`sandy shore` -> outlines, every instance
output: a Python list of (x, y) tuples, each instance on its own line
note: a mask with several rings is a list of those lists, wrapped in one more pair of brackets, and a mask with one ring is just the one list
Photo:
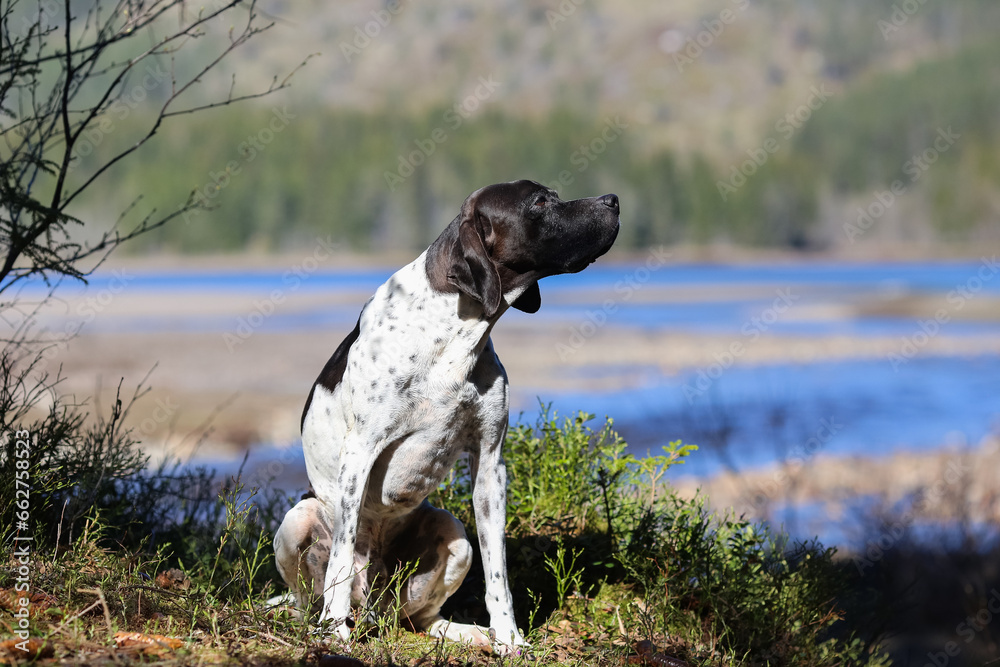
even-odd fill
[(898, 452), (884, 457), (830, 456), (801, 457), (781, 464), (736, 472), (726, 472), (708, 479), (683, 477), (672, 480), (671, 484), (682, 496), (692, 497), (699, 491), (707, 497), (711, 507), (718, 511), (731, 510), (751, 517), (781, 520), (781, 509), (788, 506), (809, 506), (813, 508), (815, 521), (840, 523), (850, 519), (849, 513), (859, 497), (874, 501), (876, 507), (908, 517), (907, 521), (945, 521), (959, 518), (1000, 525), (1000, 435), (990, 435), (979, 442), (960, 447), (952, 446), (929, 452)]

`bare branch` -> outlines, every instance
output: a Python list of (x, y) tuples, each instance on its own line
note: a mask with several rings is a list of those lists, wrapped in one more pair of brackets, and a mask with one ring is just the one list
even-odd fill
[[(65, 204), (69, 204), (94, 181), (114, 165), (137, 150), (154, 136), (160, 127), (164, 119), (176, 114), (168, 113), (168, 108), (182, 95), (233, 51), (252, 37), (272, 27), (273, 23), (261, 28), (255, 28), (252, 24), (254, 16), (251, 11), (244, 29), (238, 39), (230, 42), (218, 56), (207, 64), (183, 86), (171, 94), (163, 105), (149, 130), (135, 143), (106, 162), (100, 167), (72, 193), (65, 199)], [(273, 87), (259, 94), (245, 96), (237, 99), (232, 99), (183, 112), (188, 113), (217, 106), (224, 106), (236, 102), (263, 96), (276, 91)], [(152, 49), (137, 58), (136, 63), (150, 54)], [(176, 35), (166, 39), (164, 43), (171, 41), (177, 37)]]
[[(108, 47), (130, 38), (132, 34), (140, 32), (144, 29), (157, 23), (165, 13), (184, 4), (183, 0), (161, 0), (150, 5), (150, 13), (134, 24), (129, 31), (123, 31), (74, 50), (79, 55), (90, 55), (96, 51), (106, 51)], [(39, 55), (35, 59), (26, 61), (21, 64), (13, 64), (0, 67), (0, 77), (14, 73), (21, 69), (22, 65), (36, 67), (54, 61), (62, 60), (63, 56), (61, 51), (43, 56)], [(206, 23), (239, 5), (247, 4), (245, 0), (229, 0), (218, 9), (198, 18), (195, 25), (200, 25)], [(153, 12), (152, 7), (160, 7)], [(251, 7), (255, 2), (250, 2)]]
[[(0, 294), (19, 281), (36, 275), (46, 279), (51, 274), (84, 280), (118, 245), (165, 225), (177, 217), (202, 206), (191, 196), (175, 210), (162, 213), (152, 210), (128, 231), (121, 231), (126, 217), (135, 211), (137, 197), (112, 226), (94, 241), (79, 241), (74, 229), (87, 226), (84, 221), (68, 213), (68, 207), (99, 178), (152, 140), (166, 119), (259, 98), (283, 89), (308, 58), (280, 81), (276, 78), (262, 91), (237, 94), (234, 76), (224, 99), (199, 100), (181, 109), (179, 101), (236, 49), (274, 25), (273, 21), (258, 26), (255, 0), (230, 0), (192, 16), (186, 12), (185, 0), (154, 0), (142, 3), (120, 0), (109, 7), (99, 0), (87, 5), (86, 14), (74, 18), (71, 0), (63, 0), (58, 26), (40, 9), (28, 27), (18, 32), (12, 25), (12, 3), (0, 4), (0, 119), (12, 120), (0, 132), (8, 151), (0, 164)], [(77, 147), (87, 131), (119, 101), (130, 76), (145, 61), (170, 57), (170, 93), (135, 140), (102, 161), (70, 188), (68, 176), (77, 164)], [(209, 23), (239, 6), (247, 12), (241, 29), (231, 29), (221, 51), (189, 76), (178, 81), (174, 56), (193, 40), (208, 34)], [(178, 12), (179, 24), (170, 25), (172, 11)], [(48, 38), (58, 36), (58, 44), (49, 44)], [(122, 57), (124, 47), (135, 53)], [(97, 263), (85, 268), (84, 261)], [(170, 26), (160, 37), (162, 26)]]

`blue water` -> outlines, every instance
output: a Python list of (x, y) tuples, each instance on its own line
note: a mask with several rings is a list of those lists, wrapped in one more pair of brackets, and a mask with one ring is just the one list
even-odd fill
[[(863, 568), (868, 559), (877, 559), (886, 547), (916, 545), (944, 556), (949, 553), (974, 550), (986, 555), (996, 548), (1000, 538), (991, 522), (938, 520), (912, 516), (908, 513), (913, 499), (909, 498), (887, 509), (880, 498), (873, 496), (858, 496), (846, 500), (833, 518), (824, 502), (789, 503), (778, 502), (770, 510), (771, 523), (790, 535), (793, 540), (809, 540), (818, 538), (821, 543), (849, 549), (854, 558), (862, 560), (858, 565)], [(873, 519), (881, 509), (909, 519), (887, 526)]]
[[(716, 334), (738, 334), (741, 327), (772, 305), (773, 299), (749, 300), (703, 303), (653, 304), (616, 304), (613, 321), (616, 326), (627, 326), (644, 329), (656, 329), (669, 328), (676, 331), (697, 332)], [(855, 319), (803, 321), (795, 320), (785, 321), (779, 316), (778, 321), (766, 327), (768, 332), (786, 335), (841, 335), (857, 337), (892, 335), (911, 335), (914, 330), (914, 321), (903, 318), (869, 317)], [(588, 312), (595, 312), (595, 306), (553, 304), (546, 306), (546, 312), (538, 319), (576, 321), (585, 321)], [(994, 322), (949, 322), (948, 335), (983, 335), (1000, 332), (1000, 326)], [(815, 297), (801, 297), (795, 305), (812, 305), (826, 301)]]
[(757, 367), (732, 367), (713, 382), (709, 390), (688, 400), (683, 387), (695, 387), (696, 372), (684, 373), (671, 378), (651, 376), (645, 386), (616, 392), (563, 393), (551, 398), (554, 408), (564, 415), (579, 410), (595, 413), (601, 419), (610, 415), (635, 454), (658, 453), (663, 442), (681, 439), (707, 449), (691, 457), (679, 474), (713, 474), (728, 464), (740, 469), (759, 466), (794, 455), (811, 457), (825, 452), (841, 455), (884, 455), (896, 450), (928, 450), (950, 442), (962, 441), (974, 444), (990, 432), (1000, 430), (1000, 356), (981, 356), (968, 358), (946, 357), (916, 358), (894, 369), (888, 361), (842, 361), (807, 364), (779, 364)]
[[(841, 454), (881, 454), (898, 448), (927, 449), (955, 439), (975, 443), (991, 430), (1000, 429), (1000, 357), (917, 357), (897, 367), (884, 360), (736, 366), (725, 371), (702, 393), (689, 399), (684, 388), (698, 382), (696, 369), (673, 377), (662, 374), (654, 364), (627, 369), (583, 368), (583, 375), (627, 370), (642, 377), (639, 386), (615, 392), (546, 392), (540, 397), (565, 414), (581, 410), (612, 417), (638, 454), (678, 438), (703, 446), (683, 472), (708, 474), (728, 465), (739, 467), (764, 464), (784, 457), (815, 435), (826, 419), (839, 426), (821, 445), (822, 452)], [(812, 318), (796, 316), (795, 308), (852, 303), (862, 297), (919, 294), (945, 296), (963, 291), (971, 297), (1000, 294), (1000, 269), (990, 261), (856, 264), (811, 262), (731, 266), (683, 264), (648, 270), (641, 264), (599, 263), (578, 274), (546, 278), (541, 284), (543, 308), (536, 316), (513, 311), (504, 318), (568, 331), (601, 309), (605, 299), (614, 299), (613, 327), (725, 334), (742, 341), (741, 328), (770, 306), (781, 289), (797, 296), (794, 308), (767, 327), (768, 332), (809, 336), (911, 336), (919, 329), (913, 318), (874, 316)], [(357, 304), (318, 307), (307, 311), (277, 308), (258, 329), (273, 332), (319, 330), (347, 333), (368, 295), (393, 272), (388, 268), (337, 271), (321, 270), (298, 275), (290, 270), (171, 272), (129, 270), (127, 290), (156, 296), (167, 291), (230, 292), (265, 299), (276, 289), (286, 294), (348, 293), (357, 296)], [(233, 331), (239, 320), (231, 316), (199, 316), (179, 319), (170, 317), (96, 318), (87, 331)], [(673, 303), (641, 302), (628, 296), (650, 286), (665, 288), (713, 287), (719, 289), (755, 287), (755, 297)], [(992, 321), (950, 321), (945, 325), (948, 336), (1000, 335), (999, 319)], [(537, 413), (536, 390), (529, 386), (512, 387), (513, 411), (524, 410), (529, 418)], [(116, 280), (110, 273), (92, 275), (89, 288), (78, 284), (64, 285), (64, 294), (105, 288)], [(35, 282), (24, 288), (24, 295), (42, 292), (43, 286)]]
[[(537, 325), (584, 321), (589, 313), (600, 311), (603, 299), (614, 299), (614, 326), (738, 335), (741, 327), (770, 306), (781, 292), (793, 294), (795, 308), (850, 301), (861, 297), (915, 294), (959, 295), (958, 289), (974, 296), (1000, 294), (1000, 269), (985, 259), (978, 262), (943, 262), (859, 264), (807, 263), (728, 266), (701, 264), (671, 265), (649, 271), (641, 264), (597, 264), (578, 274), (548, 277), (542, 281), (543, 309), (533, 316), (511, 311), (506, 319), (531, 319)], [(242, 293), (266, 298), (276, 290), (285, 295), (348, 292), (357, 295), (357, 304), (318, 307), (312, 310), (276, 311), (257, 330), (276, 332), (326, 329), (346, 331), (353, 327), (359, 308), (367, 298), (393, 271), (387, 268), (355, 270), (302, 272), (282, 270), (172, 272), (168, 271), (128, 272), (127, 290), (151, 294), (189, 290)], [(915, 321), (907, 318), (875, 317), (831, 319), (806, 319), (781, 315), (766, 330), (777, 334), (870, 336), (914, 334)], [(237, 316), (202, 317), (155, 317), (117, 318), (113, 322), (97, 317), (89, 331), (232, 331), (239, 323)], [(663, 288), (700, 286), (721, 288), (753, 286), (767, 296), (678, 303), (643, 303), (628, 296), (647, 287)], [(1000, 334), (1000, 322), (951, 321), (947, 324), (949, 336)], [(91, 292), (116, 283), (112, 273), (96, 273), (89, 280)], [(601, 301), (569, 304), (566, 298), (596, 290)], [(69, 283), (60, 292), (67, 297), (84, 292), (89, 288), (79, 283)], [(23, 287), (24, 296), (43, 292), (45, 286), (38, 280)]]
[[(891, 288), (909, 291), (946, 292), (966, 283), (991, 257), (982, 261), (871, 263), (794, 262), (778, 264), (719, 265), (715, 264), (676, 264), (646, 271), (641, 264), (605, 263), (595, 264), (582, 273), (548, 277), (543, 284), (547, 290), (575, 290), (613, 287), (631, 277), (634, 284), (673, 286), (747, 284), (771, 284), (781, 287), (793, 284), (862, 289), (866, 291)], [(246, 270), (186, 271), (182, 273), (168, 270), (129, 271), (129, 286), (144, 290), (213, 289), (266, 292), (291, 286), (297, 277), (295, 270)], [(387, 268), (372, 269), (297, 271), (301, 290), (320, 291), (353, 289), (372, 290), (384, 281), (394, 270)], [(97, 285), (113, 277), (110, 272), (97, 272), (88, 281)], [(1000, 293), (1000, 280), (989, 280), (983, 283), (983, 291)], [(31, 284), (30, 289), (44, 289), (40, 280)]]

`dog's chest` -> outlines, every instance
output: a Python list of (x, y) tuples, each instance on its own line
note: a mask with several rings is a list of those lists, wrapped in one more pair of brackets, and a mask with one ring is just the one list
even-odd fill
[[(322, 421), (344, 436), (353, 431), (355, 438), (383, 451), (370, 472), (367, 502), (403, 510), (415, 507), (442, 481), (463, 451), (477, 449), (484, 437), (492, 440), (507, 421), (506, 379), (489, 341), (489, 323), (472, 318), (458, 318), (458, 295), (432, 293), (421, 273), (423, 265), (419, 259), (383, 284), (362, 311), (359, 337), (350, 349), (343, 379), (332, 396), (316, 394), (312, 410), (323, 410)], [(336, 453), (339, 437), (331, 432), (333, 442), (324, 446)]]
[(372, 437), (385, 437), (385, 449), (373, 467), (369, 484), (369, 499), (385, 506), (406, 509), (414, 508), (445, 478), (462, 452), (479, 448), (485, 431), (492, 432), (497, 428), (497, 422), (506, 423), (506, 386), (502, 371), (489, 344), (474, 358), (471, 350), (454, 350), (446, 344), (442, 346), (433, 337), (424, 341), (413, 354), (413, 365), (403, 362), (387, 374), (393, 384), (387, 392), (367, 393), (373, 389), (371, 381), (361, 387), (361, 394), (377, 408), (369, 417)]
[(429, 412), (434, 418), (414, 420), (416, 428), (390, 443), (376, 461), (371, 472), (368, 488), (368, 500), (383, 506), (403, 510), (413, 509), (443, 481), (462, 453), (479, 446), (482, 428), (482, 414), (478, 411), (435, 410)]

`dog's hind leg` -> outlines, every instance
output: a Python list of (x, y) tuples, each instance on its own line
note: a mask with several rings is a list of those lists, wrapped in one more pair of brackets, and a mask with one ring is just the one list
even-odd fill
[(394, 560), (396, 572), (408, 572), (408, 577), (401, 588), (399, 618), (416, 630), (423, 630), (432, 636), (485, 646), (491, 645), (488, 635), (478, 626), (447, 621), (441, 617), (440, 610), (445, 601), (459, 588), (471, 566), (473, 551), (462, 524), (446, 510), (434, 508), (425, 500), (410, 516), (388, 545), (385, 555), (387, 561)]
[(275, 561), (278, 571), (296, 598), (298, 608), (305, 613), (310, 610), (318, 611), (323, 598), (325, 577), (332, 543), (332, 536), (320, 502), (315, 498), (308, 498), (299, 502), (287, 512), (274, 538)]

